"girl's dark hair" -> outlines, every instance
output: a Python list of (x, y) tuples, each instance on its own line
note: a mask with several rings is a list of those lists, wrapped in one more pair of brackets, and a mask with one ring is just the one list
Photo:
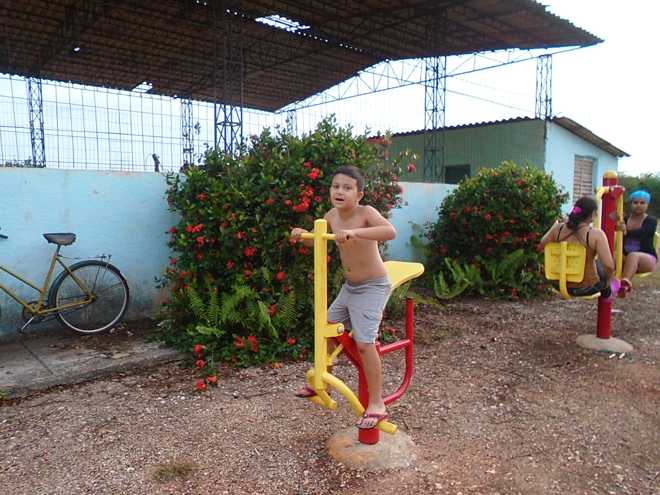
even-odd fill
[(357, 184), (357, 188), (360, 193), (364, 190), (364, 178), (361, 172), (357, 167), (353, 166), (343, 166), (336, 169), (333, 175), (333, 178), (339, 174), (345, 175), (352, 178), (356, 180)]
[(580, 223), (586, 219), (590, 219), (598, 207), (597, 203), (592, 197), (582, 197), (576, 201), (576, 202), (568, 217), (567, 225), (571, 230), (575, 231)]

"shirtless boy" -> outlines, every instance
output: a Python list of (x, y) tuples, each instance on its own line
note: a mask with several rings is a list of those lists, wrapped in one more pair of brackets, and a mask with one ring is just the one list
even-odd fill
[[(369, 405), (357, 424), (358, 428), (372, 428), (388, 416), (382, 396), (382, 364), (375, 345), (383, 310), (390, 294), (391, 286), (386, 273), (386, 269), (378, 249), (378, 242), (394, 239), (397, 231), (375, 208), (358, 204), (364, 195), (364, 180), (358, 168), (348, 166), (337, 169), (333, 177), (330, 193), (332, 208), (325, 216), (331, 231), (335, 233), (342, 263), (345, 281), (337, 297), (328, 310), (328, 319), (332, 322), (350, 323), (364, 369), (369, 395)], [(312, 389), (305, 387), (295, 395), (307, 398), (315, 393)], [(297, 240), (306, 230), (294, 227), (290, 237)], [(307, 245), (312, 245), (312, 240), (302, 240)]]

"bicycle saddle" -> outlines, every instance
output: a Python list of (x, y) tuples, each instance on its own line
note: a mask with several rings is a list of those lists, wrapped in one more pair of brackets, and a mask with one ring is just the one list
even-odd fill
[(70, 245), (74, 243), (76, 239), (76, 235), (73, 233), (44, 233), (43, 236), (49, 243), (53, 243), (62, 246)]

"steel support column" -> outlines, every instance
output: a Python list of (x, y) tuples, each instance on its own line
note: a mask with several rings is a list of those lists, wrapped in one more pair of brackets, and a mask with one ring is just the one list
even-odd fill
[(286, 111), (286, 128), (288, 133), (292, 135), (297, 135), (297, 113), (295, 109), (291, 109)]
[(535, 117), (544, 120), (552, 118), (552, 55), (542, 55), (537, 58), (536, 77), (536, 90)]
[(447, 61), (446, 57), (433, 57), (425, 60), (425, 80), (424, 84), (425, 94), (425, 118), (423, 179), (428, 182), (444, 180), (445, 156), (445, 136), (444, 132), (446, 107), (446, 77)]
[[(214, 1), (214, 39), (216, 55), (214, 74), (214, 81), (216, 92), (220, 89), (220, 94), (214, 103), (215, 133), (215, 146), (226, 153), (233, 154), (238, 153), (243, 142), (243, 98), (244, 84), (243, 39), (241, 29), (241, 21), (233, 18), (240, 16), (240, 0)], [(222, 36), (222, 40), (218, 40), (219, 31)]]
[[(424, 107), (425, 119), (423, 174), (423, 180), (427, 182), (444, 181), (445, 169), (445, 123), (447, 84), (447, 56), (434, 56), (425, 59), (425, 75), (424, 79), (425, 101)], [(447, 26), (447, 12), (446, 7), (429, 13), (431, 20), (427, 27), (426, 38), (431, 48), (432, 53), (439, 53), (445, 49)]]
[(45, 167), (46, 163), (45, 152), (44, 125), (43, 113), (42, 80), (38, 78), (26, 78), (28, 114), (30, 130), (32, 157), (32, 167)]
[(183, 164), (188, 165), (193, 164), (194, 160), (194, 146), (192, 102), (190, 99), (181, 99), (181, 118), (182, 140)]

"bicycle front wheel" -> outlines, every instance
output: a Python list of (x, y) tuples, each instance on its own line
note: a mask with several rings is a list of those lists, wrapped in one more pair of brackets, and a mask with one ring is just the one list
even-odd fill
[(71, 268), (71, 272), (58, 279), (52, 290), (54, 295), (53, 306), (60, 308), (57, 313), (57, 317), (65, 326), (79, 333), (90, 334), (103, 332), (112, 328), (121, 321), (127, 309), (129, 300), (129, 289), (126, 280), (117, 268), (105, 262), (94, 260), (89, 260), (77, 264)]

